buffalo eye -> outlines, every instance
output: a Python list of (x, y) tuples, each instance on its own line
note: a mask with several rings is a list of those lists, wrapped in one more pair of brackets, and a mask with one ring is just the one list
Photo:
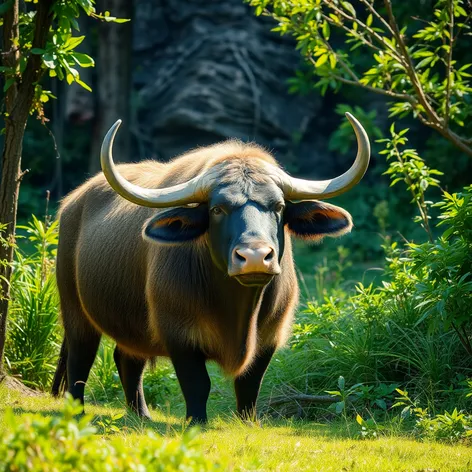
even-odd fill
[(214, 206), (216, 207), (212, 207), (211, 210), (210, 209), (212, 215), (218, 216), (223, 214), (223, 209), (219, 206)]
[(285, 204), (281, 202), (280, 202), (275, 205), (274, 209), (276, 213), (281, 213), (283, 212), (285, 208)]

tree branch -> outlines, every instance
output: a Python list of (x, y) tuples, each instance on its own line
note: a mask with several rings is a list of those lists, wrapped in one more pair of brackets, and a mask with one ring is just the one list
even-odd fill
[(472, 143), (470, 139), (463, 138), (455, 133), (449, 128), (445, 129), (441, 127), (437, 128), (440, 133), (459, 148), (468, 155), (472, 157), (472, 147), (470, 147), (468, 143)]
[(394, 32), (394, 36), (399, 46), (401, 52), (405, 61), (405, 69), (410, 79), (418, 97), (418, 100), (425, 110), (430, 120), (439, 124), (442, 122), (433, 108), (431, 106), (426, 96), (416, 73), (415, 67), (413, 63), (410, 55), (399, 29), (394, 16), (391, 3), (391, 0), (384, 0), (384, 4), (386, 8), (390, 24)]
[[(357, 33), (343, 24), (338, 23), (333, 20), (333, 19), (329, 17), (324, 14), (322, 14), (322, 18), (333, 26), (338, 27), (344, 30), (351, 35), (355, 33)], [(386, 51), (383, 49), (375, 45), (371, 42), (367, 40), (363, 35), (357, 34), (357, 38), (361, 41), (367, 46), (374, 50), (381, 52), (384, 52), (391, 53), (391, 51)], [(397, 58), (398, 57), (392, 55), (396, 60)]]
[(359, 78), (352, 69), (340, 56), (340, 55), (335, 52), (328, 41), (322, 39), (323, 43), (336, 57), (337, 62), (341, 65), (347, 74), (355, 81), (359, 81)]
[[(11, 7), (4, 13), (3, 36), (3, 47), (4, 51), (2, 52), (3, 66), (9, 68), (13, 73), (5, 77), (18, 79), (19, 75), (19, 67), (20, 51), (17, 45), (19, 42), (19, 4), (16, 0)], [(5, 97), (5, 102), (6, 112), (11, 115), (17, 94), (18, 88), (17, 80), (8, 87)]]
[(310, 403), (315, 403), (330, 404), (334, 403), (339, 402), (341, 397), (329, 395), (317, 395), (299, 394), (294, 395), (277, 397), (273, 399), (269, 402), (269, 406), (272, 407), (287, 403), (295, 402)]
[(462, 31), (463, 27), (469, 22), (472, 17), (472, 12), (467, 15), (466, 19), (462, 21), (460, 25), (458, 26), (456, 34), (454, 38), (453, 39), (453, 46), (457, 40), (459, 36)]
[(450, 34), (449, 43), (449, 49), (447, 57), (446, 73), (447, 75), (445, 106), (444, 126), (448, 127), (450, 115), (450, 100), (451, 96), (452, 74), (452, 57), (454, 38), (453, 39), (454, 21), (453, 0), (448, 0), (449, 8), (449, 36)]
[(374, 16), (378, 18), (387, 29), (390, 33), (393, 37), (394, 36), (394, 32), (393, 30), (387, 21), (382, 17), (368, 0), (358, 0), (362, 3), (369, 9)]
[[(22, 80), (18, 88), (18, 95), (12, 111), (12, 119), (23, 118), (25, 114), (29, 114), (30, 109), (34, 93), (35, 85), (39, 80), (43, 72), (41, 55), (37, 54), (30, 54), (23, 74), (22, 75)], [(32, 44), (32, 48), (44, 49), (46, 44), (53, 17), (51, 9), (56, 0), (39, 0), (35, 18), (35, 29)]]
[(398, 55), (397, 51), (392, 45), (385, 41), (385, 39), (376, 32), (374, 30), (358, 19), (352, 16), (347, 14), (346, 12), (339, 8), (329, 1), (328, 4), (330, 8), (346, 19), (355, 23), (357, 23), (360, 28), (366, 31), (380, 43), (385, 48), (390, 51), (399, 62), (405, 65), (402, 57)]
[[(363, 84), (358, 81), (348, 79), (344, 77), (332, 74), (332, 76), (334, 79), (347, 84), (362, 88), (371, 92), (390, 97), (398, 100), (402, 100), (407, 101), (413, 105), (416, 105), (417, 103), (415, 99), (409, 95), (405, 94), (397, 93), (390, 90), (386, 90), (378, 88)], [(309, 59), (313, 64), (315, 63), (314, 59), (311, 56)]]

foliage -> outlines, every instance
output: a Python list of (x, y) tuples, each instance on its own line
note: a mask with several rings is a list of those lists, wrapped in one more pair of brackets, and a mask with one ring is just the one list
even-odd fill
[(401, 149), (407, 142), (406, 134), (409, 129), (404, 129), (397, 133), (393, 122), (390, 128), (391, 138), (377, 140), (380, 143), (386, 143), (386, 147), (380, 154), (385, 155), (389, 166), (385, 174), (391, 176), (391, 187), (400, 181), (406, 182), (407, 190), (413, 195), (413, 202), (417, 205), (420, 215), (416, 221), (421, 223), (431, 241), (434, 239), (429, 223), (428, 204), (424, 196), (427, 189), (433, 186), (439, 186), (439, 181), (433, 176), (439, 176), (444, 174), (427, 166), (424, 161), (418, 154), (415, 149)]
[[(245, 471), (284, 471), (337, 472), (343, 469), (359, 472), (371, 470), (382, 472), (402, 470), (417, 471), (428, 469), (444, 472), (465, 472), (470, 470), (470, 447), (465, 444), (451, 444), (434, 441), (415, 441), (410, 437), (398, 431), (398, 423), (386, 424), (386, 428), (372, 441), (356, 441), (359, 428), (354, 420), (350, 420), (350, 434), (344, 422), (336, 421), (311, 422), (289, 419), (273, 419), (266, 417), (261, 420), (262, 427), (257, 424), (238, 421), (226, 413), (217, 418), (213, 416), (209, 425), (199, 433), (191, 445), (195, 453), (201, 452), (207, 460), (221, 464), (222, 470)], [(90, 447), (100, 448), (104, 444), (123, 444), (128, 458), (128, 451), (135, 450), (134, 458), (144, 443), (148, 443), (149, 430), (158, 438), (150, 445), (159, 450), (162, 443), (174, 442), (179, 443), (183, 434), (181, 416), (156, 410), (151, 412), (154, 421), (146, 423), (146, 429), (128, 415), (115, 422), (121, 431), (105, 438), (93, 435), (93, 444), (83, 451), (88, 454)], [(16, 423), (24, 424), (23, 412), (33, 412), (44, 417), (40, 420), (55, 418), (63, 408), (62, 402), (45, 396), (25, 397), (18, 392), (0, 387), (0, 442), (4, 441), (7, 424), (1, 410), (13, 406)], [(118, 408), (88, 405), (87, 411), (95, 416), (97, 421), (104, 421), (122, 410)], [(132, 470), (145, 470), (137, 467)], [(146, 470), (155, 470), (151, 466)], [(25, 448), (28, 453), (35, 453)], [(113, 470), (129, 470), (116, 468)]]
[[(407, 32), (407, 25), (399, 25), (392, 8), (391, 0), (383, 0), (383, 7), (369, 0), (348, 1), (326, 0), (247, 0), (255, 9), (256, 15), (266, 14), (272, 16), (279, 24), (273, 29), (281, 34), (290, 34), (296, 38), (298, 49), (311, 65), (309, 79), (315, 77), (315, 87), (320, 88), (323, 95), (329, 88), (337, 91), (345, 84), (381, 94), (392, 100), (389, 106), (390, 116), (404, 117), (410, 114), (439, 133), (471, 157), (472, 147), (466, 131), (467, 118), (472, 114), (471, 102), (467, 98), (472, 90), (470, 83), (470, 63), (460, 63), (453, 53), (461, 39), (470, 29), (464, 0), (437, 0), (431, 16), (414, 26), (414, 31)], [(304, 88), (305, 74), (298, 74), (298, 80), (292, 80), (292, 90)], [(370, 58), (369, 65), (364, 65), (366, 55)]]
[[(155, 408), (160, 408), (166, 410), (170, 405), (171, 401), (175, 402), (175, 399), (179, 397), (180, 393), (180, 389), (174, 369), (170, 361), (161, 359), (157, 361), (156, 365), (152, 366), (146, 373), (144, 386), (143, 386), (145, 397), (149, 405)], [(212, 375), (212, 383), (215, 384), (215, 376)]]
[(434, 205), (442, 210), (440, 225), (446, 227), (445, 231), (437, 241), (420, 244), (409, 243), (408, 262), (411, 266), (411, 274), (419, 279), (416, 286), (417, 292), (415, 299), (418, 303), (417, 307), (423, 311), (422, 317), (418, 320), (418, 324), (428, 318), (431, 329), (446, 331), (452, 328), (457, 332), (459, 339), (469, 356), (472, 356), (471, 334), (472, 322), (472, 271), (472, 185), (465, 188), (463, 192), (452, 194), (445, 192), (443, 200)]
[(119, 399), (124, 402), (124, 397), (118, 372), (115, 363), (113, 355), (115, 346), (113, 342), (108, 338), (102, 338), (96, 358), (91, 372), (87, 384), (91, 399), (94, 401), (100, 401), (108, 403), (113, 400)]
[[(426, 229), (430, 241), (422, 243), (404, 242), (400, 244), (388, 236), (384, 236), (385, 267), (381, 286), (357, 284), (355, 294), (346, 293), (343, 275), (350, 253), (344, 248), (339, 249), (338, 262), (327, 262), (316, 269), (317, 298), (310, 301), (295, 325), (291, 343), (292, 353), (287, 354), (286, 372), (280, 376), (294, 390), (312, 394), (327, 391), (342, 398), (332, 408), (345, 417), (354, 408), (356, 412), (370, 415), (374, 423), (361, 423), (367, 438), (370, 433), (369, 427), (376, 429), (374, 418), (385, 411), (386, 399), (376, 393), (371, 403), (359, 402), (361, 390), (372, 394), (381, 385), (409, 385), (414, 394), (433, 409), (453, 405), (453, 409), (467, 403), (461, 385), (471, 374), (468, 357), (463, 354), (471, 352), (470, 337), (472, 304), (470, 274), (472, 248), (470, 238), (472, 225), (471, 212), (472, 186), (467, 187), (460, 193), (444, 193), (443, 200), (433, 206), (425, 197), (426, 189), (440, 185), (435, 176), (440, 174), (426, 166), (414, 149), (403, 150), (398, 146), (406, 144), (405, 132), (396, 133), (392, 126), (392, 138), (384, 141), (390, 161), (389, 173), (394, 183), (404, 181), (420, 211), (420, 217), (416, 219)], [(433, 207), (440, 210), (438, 229), (444, 228), (443, 233), (436, 241), (429, 225), (429, 210)], [(333, 266), (338, 274), (327, 283), (327, 277)], [(329, 390), (339, 377), (337, 391)], [(384, 219), (383, 210), (378, 209), (378, 217)]]
[(0, 470), (31, 471), (69, 471), (73, 470), (88, 471), (119, 470), (125, 471), (140, 470), (171, 471), (201, 471), (222, 470), (221, 461), (208, 459), (198, 445), (195, 430), (191, 430), (178, 439), (163, 439), (150, 431), (140, 439), (139, 446), (131, 447), (121, 438), (114, 438), (109, 441), (95, 437), (96, 429), (90, 424), (91, 416), (79, 416), (83, 408), (69, 398), (65, 403), (61, 416), (44, 417), (37, 414), (26, 414), (18, 419), (10, 409), (5, 413), (6, 429), (0, 441)]
[(455, 441), (464, 439), (472, 436), (472, 415), (466, 413), (455, 408), (451, 413), (446, 411), (441, 414), (430, 415), (427, 408), (423, 408), (419, 406), (417, 401), (414, 401), (409, 397), (408, 392), (397, 389), (399, 396), (393, 407), (403, 407), (401, 414), (402, 419), (413, 418), (414, 422), (414, 431), (420, 436), (433, 438), (437, 440)]
[(12, 301), (10, 311), (10, 322), (7, 338), (5, 357), (7, 365), (12, 374), (20, 376), (23, 382), (32, 387), (43, 389), (48, 388), (54, 371), (59, 339), (58, 320), (58, 295), (56, 287), (54, 266), (58, 235), (56, 222), (49, 224), (48, 220), (44, 223), (33, 216), (31, 221), (28, 225), (18, 227), (26, 232), (28, 242), (21, 249), (16, 247), (12, 279)]
[[(19, 13), (19, 25), (20, 31), (18, 48), (19, 56), (18, 61), (10, 66), (5, 66), (0, 69), (5, 78), (4, 93), (13, 85), (19, 81), (26, 68), (29, 57), (34, 55), (41, 56), (41, 67), (43, 71), (47, 71), (50, 77), (56, 77), (60, 80), (66, 80), (69, 85), (74, 82), (90, 91), (90, 87), (80, 79), (79, 68), (94, 67), (94, 60), (86, 54), (77, 52), (76, 48), (83, 42), (85, 36), (74, 36), (74, 33), (80, 31), (77, 19), (82, 12), (91, 17), (106, 21), (122, 22), (130, 20), (111, 17), (109, 13), (97, 14), (94, 7), (94, 0), (56, 0), (51, 2), (52, 23), (44, 47), (40, 48), (33, 46), (35, 31), (38, 27), (37, 22), (37, 11), (27, 8)], [(39, 118), (43, 121), (47, 121), (44, 114), (44, 103), (48, 102), (50, 98), (56, 98), (51, 91), (44, 89), (40, 84), (36, 82), (32, 112), (37, 112)], [(12, 8), (13, 2), (9, 2), (7, 8)], [(29, 1), (28, 3), (38, 3)]]

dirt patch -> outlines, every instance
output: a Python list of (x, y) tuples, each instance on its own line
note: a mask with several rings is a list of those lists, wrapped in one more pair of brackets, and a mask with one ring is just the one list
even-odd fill
[(34, 390), (26, 386), (20, 381), (17, 378), (6, 376), (0, 384), (0, 385), (5, 386), (9, 389), (15, 390), (16, 391), (21, 392), (22, 395), (32, 397), (38, 397), (43, 396), (41, 392)]

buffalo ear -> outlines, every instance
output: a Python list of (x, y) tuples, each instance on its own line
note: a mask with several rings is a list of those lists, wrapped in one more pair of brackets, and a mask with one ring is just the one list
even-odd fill
[(147, 221), (143, 230), (143, 235), (145, 239), (162, 244), (176, 244), (188, 242), (196, 239), (203, 235), (207, 230), (209, 225), (208, 204), (201, 204), (195, 207), (180, 207), (161, 212), (156, 216)]
[(284, 217), (290, 231), (294, 236), (308, 241), (319, 242), (326, 236), (333, 237), (338, 237), (350, 231), (353, 225), (351, 215), (343, 209), (334, 205), (318, 201), (305, 201), (296, 203), (287, 202)]

